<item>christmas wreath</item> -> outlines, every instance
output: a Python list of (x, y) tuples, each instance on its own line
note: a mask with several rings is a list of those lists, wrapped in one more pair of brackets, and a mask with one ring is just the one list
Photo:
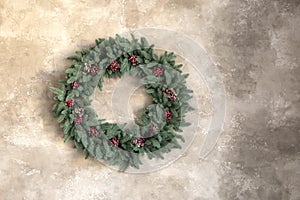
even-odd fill
[[(181, 127), (191, 125), (184, 120), (186, 113), (192, 109), (188, 102), (191, 97), (192, 91), (185, 86), (188, 74), (183, 74), (181, 70), (182, 65), (176, 65), (175, 60), (176, 56), (172, 53), (165, 52), (164, 54), (159, 56), (154, 52), (153, 45), (149, 45), (145, 38), (137, 39), (132, 35), (131, 41), (116, 34), (116, 38), (102, 39), (97, 39), (95, 45), (89, 48), (84, 48), (80, 51), (77, 51), (75, 56), (69, 57), (73, 64), (66, 71), (66, 79), (58, 82), (61, 84), (61, 88), (49, 87), (50, 91), (54, 93), (54, 99), (56, 102), (53, 107), (54, 114), (57, 118), (64, 133), (65, 143), (71, 138), (74, 142), (74, 147), (83, 149), (86, 157), (91, 156), (98, 160), (104, 160), (111, 165), (118, 165), (123, 172), (129, 165), (138, 169), (141, 163), (140, 156), (146, 154), (149, 159), (156, 158), (163, 158), (162, 153), (170, 152), (172, 148), (180, 148), (178, 139), (184, 141), (184, 137), (178, 133), (182, 131)], [(103, 119), (99, 119), (95, 111), (91, 106), (91, 97), (96, 87), (102, 90), (103, 82), (104, 78), (117, 78), (126, 74), (140, 78), (140, 81), (146, 89), (147, 94), (151, 96), (153, 100), (151, 104), (141, 110), (141, 115), (130, 128), (124, 128), (124, 124), (108, 123)]]

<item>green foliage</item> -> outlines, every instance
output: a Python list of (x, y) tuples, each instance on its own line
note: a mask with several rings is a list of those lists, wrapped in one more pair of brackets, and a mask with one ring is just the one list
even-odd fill
[[(184, 141), (184, 137), (176, 132), (181, 132), (181, 127), (191, 125), (184, 121), (184, 115), (192, 109), (188, 102), (191, 97), (192, 91), (185, 86), (188, 74), (182, 74), (180, 69), (183, 65), (176, 65), (175, 61), (176, 57), (173, 52), (170, 53), (166, 52), (162, 55), (158, 55), (154, 52), (153, 45), (149, 45), (145, 38), (141, 38), (140, 41), (133, 36), (131, 41), (118, 35), (114, 38), (104, 39), (100, 38), (95, 41), (95, 46), (77, 51), (76, 54), (68, 59), (72, 60), (73, 64), (70, 68), (66, 69), (66, 80), (60, 81), (61, 88), (50, 87), (49, 90), (55, 94), (54, 99), (56, 102), (53, 106), (53, 112), (64, 132), (64, 141), (74, 140), (74, 148), (82, 148), (85, 154), (86, 158), (90, 156), (97, 160), (105, 159), (110, 165), (120, 165), (120, 171), (124, 171), (129, 166), (137, 168), (142, 164), (138, 156), (146, 154), (149, 159), (155, 158), (159, 158), (163, 159), (162, 153), (168, 153), (174, 148), (181, 148), (177, 140)], [(135, 120), (136, 124), (129, 129), (123, 129), (125, 125), (121, 125), (114, 123), (108, 123), (103, 119), (99, 119), (95, 111), (90, 106), (92, 96), (96, 87), (102, 91), (104, 77), (115, 78), (123, 76), (124, 74), (128, 74), (139, 77), (142, 84), (144, 84), (147, 93), (152, 97), (153, 101), (151, 105), (141, 110), (141, 117)], [(177, 95), (176, 100), (170, 100), (167, 95), (162, 92), (165, 88), (173, 88)], [(119, 62), (119, 68), (114, 71), (108, 67), (113, 60)], [(159, 67), (163, 68), (163, 74), (158, 76), (154, 74), (154, 67)], [(172, 119), (166, 119), (164, 112), (168, 110), (172, 112)], [(143, 145), (138, 145), (132, 141), (144, 138)], [(135, 54), (137, 63), (133, 64), (129, 58)], [(91, 72), (93, 66), (98, 66), (96, 74)], [(79, 121), (78, 109), (84, 110)], [(70, 87), (73, 82), (78, 82), (80, 86)], [(74, 104), (70, 105), (65, 102), (74, 100)]]

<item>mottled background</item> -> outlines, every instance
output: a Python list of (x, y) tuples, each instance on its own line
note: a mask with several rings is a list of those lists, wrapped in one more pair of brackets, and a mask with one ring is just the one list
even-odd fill
[[(0, 95), (1, 124), (0, 129), (0, 199), (129, 199), (193, 199), (198, 200), (243, 199), (300, 200), (300, 70), (299, 64), (300, 46), (300, 0), (154, 0), (150, 1), (134, 0), (82, 0), (78, 1), (64, 0), (0, 0), (0, 70), (1, 74)], [(51, 114), (51, 102), (46, 88), (56, 84), (56, 80), (64, 76), (64, 71), (69, 63), (64, 59), (81, 47), (91, 44), (96, 37), (107, 37), (121, 32), (144, 27), (154, 27), (174, 30), (187, 35), (204, 47), (213, 61), (217, 64), (225, 83), (227, 98), (227, 110), (224, 131), (212, 153), (204, 159), (200, 160), (197, 155), (199, 148), (196, 144), (201, 140), (196, 138), (195, 143), (184, 156), (169, 167), (153, 173), (136, 175), (118, 173), (91, 159), (84, 160), (82, 153), (73, 149), (71, 143), (64, 144), (61, 131)]]

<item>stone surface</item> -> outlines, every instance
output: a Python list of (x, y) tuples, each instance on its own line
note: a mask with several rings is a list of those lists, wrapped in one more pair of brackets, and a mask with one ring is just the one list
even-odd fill
[[(165, 1), (119, 0), (84, 0), (78, 1), (62, 0), (36, 0), (18, 1), (0, 0), (0, 74), (2, 82), (0, 86), (0, 109), (1, 113), (0, 140), (0, 199), (167, 199), (223, 200), (242, 199), (271, 199), (295, 200), (300, 199), (300, 69), (299, 63), (300, 47), (300, 2), (296, 0), (223, 0), (195, 0), (189, 1), (171, 0)], [(117, 172), (91, 159), (85, 160), (82, 153), (73, 149), (71, 143), (64, 144), (61, 131), (51, 113), (51, 96), (47, 91), (48, 86), (56, 85), (56, 81), (64, 76), (64, 70), (70, 63), (64, 59), (81, 47), (89, 45), (98, 37), (107, 37), (117, 33), (144, 27), (154, 27), (174, 30), (187, 35), (204, 47), (212, 59), (217, 65), (224, 79), (227, 97), (227, 110), (224, 131), (212, 153), (204, 159), (199, 160), (198, 155), (201, 136), (196, 137), (194, 143), (184, 156), (168, 167), (156, 172), (136, 175)], [(107, 89), (107, 94), (103, 94), (103, 104), (109, 100), (111, 91)], [(102, 114), (109, 119), (109, 101)], [(211, 111), (205, 107), (203, 116)]]

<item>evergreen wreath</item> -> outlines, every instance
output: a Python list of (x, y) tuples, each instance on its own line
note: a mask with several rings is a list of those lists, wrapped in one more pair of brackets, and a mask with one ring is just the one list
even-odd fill
[[(181, 70), (182, 65), (176, 65), (175, 60), (176, 56), (172, 53), (165, 52), (164, 54), (159, 56), (154, 52), (153, 45), (149, 45), (145, 38), (137, 39), (132, 35), (131, 41), (118, 35), (114, 38), (104, 39), (97, 39), (95, 45), (89, 48), (84, 48), (80, 51), (76, 51), (76, 55), (68, 58), (74, 64), (66, 70), (66, 79), (58, 82), (61, 84), (61, 88), (50, 87), (49, 90), (55, 94), (54, 99), (56, 102), (53, 107), (54, 116), (57, 117), (64, 134), (65, 142), (72, 138), (75, 148), (82, 148), (87, 158), (91, 156), (98, 160), (104, 159), (110, 165), (119, 165), (122, 172), (129, 166), (137, 168), (142, 164), (139, 156), (146, 154), (149, 159), (156, 158), (163, 158), (162, 153), (166, 153), (170, 152), (172, 148), (181, 148), (177, 139), (184, 141), (184, 137), (177, 132), (182, 132), (181, 127), (191, 125), (184, 120), (186, 113), (192, 109), (188, 102), (191, 97), (192, 91), (185, 86), (188, 74), (183, 74)], [(153, 99), (153, 103), (141, 110), (141, 117), (135, 120), (135, 124), (128, 129), (124, 129), (125, 124), (121, 125), (114, 123), (108, 123), (103, 119), (99, 119), (95, 111), (91, 106), (91, 96), (97, 86), (101, 91), (104, 78), (117, 78), (127, 74), (135, 77), (139, 77), (147, 92)]]

